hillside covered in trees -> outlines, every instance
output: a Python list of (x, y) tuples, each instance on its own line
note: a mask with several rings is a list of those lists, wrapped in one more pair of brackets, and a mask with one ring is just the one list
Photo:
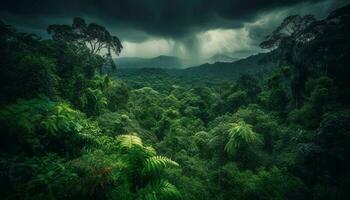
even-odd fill
[(223, 70), (214, 68), (210, 64), (173, 73), (157, 69), (143, 69), (125, 73), (114, 64), (112, 55), (122, 53), (123, 43), (103, 26), (76, 17), (70, 25), (53, 24), (48, 27), (49, 38), (42, 38), (34, 34), (19, 32), (5, 22), (0, 23), (0, 199), (33, 199), (37, 200), (58, 199), (172, 200), (259, 200), (306, 199), (329, 200), (350, 199), (350, 81), (350, 4), (332, 12), (325, 19), (317, 19), (310, 15), (301, 16), (297, 15), (289, 16), (260, 44), (261, 48), (270, 49), (270, 53), (255, 56), (257, 62), (263, 65), (263, 69), (244, 60), (234, 63), (221, 63)]

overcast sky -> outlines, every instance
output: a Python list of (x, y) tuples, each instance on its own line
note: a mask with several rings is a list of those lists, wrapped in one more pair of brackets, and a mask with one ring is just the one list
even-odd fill
[(262, 51), (258, 46), (265, 36), (271, 32), (286, 16), (293, 14), (313, 14), (319, 18), (323, 18), (331, 11), (349, 2), (349, 0), (75, 0), (2, 0), (0, 8), (0, 19), (8, 24), (14, 25), (18, 30), (32, 32), (47, 37), (46, 28), (49, 24), (71, 24), (72, 18), (77, 16), (85, 18), (89, 22), (96, 22), (107, 27), (111, 33), (117, 36), (121, 39), (124, 46), (121, 56), (140, 57), (152, 57), (160, 55), (170, 55), (192, 60), (198, 60), (207, 58), (216, 54), (224, 54), (234, 57), (245, 57)]

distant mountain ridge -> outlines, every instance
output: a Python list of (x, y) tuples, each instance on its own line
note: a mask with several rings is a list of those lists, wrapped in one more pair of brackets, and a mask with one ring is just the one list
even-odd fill
[[(115, 63), (116, 63), (118, 68), (122, 69), (126, 68), (131, 69), (154, 68), (161, 69), (182, 69), (193, 66), (193, 64), (191, 65), (191, 61), (184, 59), (179, 58), (174, 56), (169, 56), (162, 55), (152, 58), (130, 57), (123, 57), (114, 59)], [(235, 58), (228, 56), (224, 54), (217, 54), (201, 62), (202, 63), (208, 63), (212, 64), (218, 62), (226, 62), (224, 63), (233, 62), (239, 60), (239, 58)], [(196, 67), (198, 65), (198, 61), (197, 63)]]
[(165, 73), (169, 73), (174, 75), (195, 76), (236, 79), (243, 74), (251, 74), (253, 75), (262, 74), (270, 71), (277, 66), (277, 62), (274, 59), (274, 51), (267, 53), (262, 53), (250, 56), (246, 58), (237, 60), (232, 62), (221, 62), (207, 63), (196, 66), (186, 68), (182, 60), (176, 57), (168, 56), (160, 56), (153, 58), (140, 58), (128, 57), (120, 58), (116, 59), (117, 66), (122, 74), (136, 74), (145, 72), (150, 73), (160, 72), (159, 70)]
[(277, 63), (273, 61), (272, 57), (273, 57), (274, 52), (267, 53), (262, 53), (250, 56), (249, 57), (232, 62), (216, 62), (212, 64), (208, 63), (197, 66), (184, 69), (182, 72), (183, 75), (196, 76), (221, 77), (234, 78), (238, 77), (242, 74), (255, 74), (264, 73), (270, 71), (277, 66)]
[(171, 69), (179, 69), (183, 68), (184, 65), (181, 59), (178, 58), (173, 56), (166, 56), (162, 55), (157, 57), (152, 58), (148, 58), (130, 57), (123, 57), (115, 59), (118, 68), (138, 69), (147, 68)]
[(206, 59), (206, 62), (210, 64), (212, 64), (218, 62), (233, 62), (238, 60), (241, 58), (234, 58), (224, 54), (217, 54), (212, 56), (208, 59)]

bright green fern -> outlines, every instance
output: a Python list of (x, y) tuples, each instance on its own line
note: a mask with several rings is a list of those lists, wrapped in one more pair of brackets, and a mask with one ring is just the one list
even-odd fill
[(225, 151), (230, 153), (234, 153), (236, 151), (250, 146), (260, 142), (260, 139), (257, 133), (256, 133), (252, 130), (252, 126), (248, 124), (243, 121), (240, 121), (236, 123), (233, 123), (231, 128), (230, 128), (228, 132), (229, 136), (229, 140), (225, 146)]
[(132, 135), (120, 135), (116, 138), (119, 144), (122, 149), (130, 149), (136, 146), (138, 146), (142, 147), (142, 141), (138, 136)]
[(155, 173), (159, 172), (164, 169), (165, 169), (170, 166), (174, 166), (178, 167), (179, 165), (178, 163), (166, 157), (162, 156), (152, 156), (145, 161), (143, 172), (145, 174)]

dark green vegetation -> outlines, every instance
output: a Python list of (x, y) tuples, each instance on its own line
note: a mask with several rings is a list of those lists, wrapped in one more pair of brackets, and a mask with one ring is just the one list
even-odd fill
[[(286, 19), (261, 46), (265, 48), (274, 47), (272, 58), (277, 65), (268, 72), (246, 75), (224, 81), (218, 73), (210, 79), (199, 76), (175, 76), (161, 70), (142, 70), (120, 76), (117, 69), (116, 76), (103, 75), (102, 67), (112, 65), (109, 53), (101, 57), (88, 43), (98, 42), (111, 51), (121, 52), (121, 44), (102, 27), (95, 24), (86, 25), (82, 19), (75, 19), (72, 27), (59, 25), (48, 27), (54, 38), (45, 40), (29, 34), (19, 33), (5, 24), (0, 25), (1, 60), (0, 89), (0, 147), (1, 151), (0, 170), (0, 199), (149, 199), (175, 200), (210, 199), (224, 200), (237, 199), (348, 199), (350, 194), (350, 114), (349, 103), (350, 29), (349, 6), (333, 12), (326, 20), (317, 21), (310, 16), (305, 17), (293, 16)], [(294, 31), (283, 32), (286, 27)]]

